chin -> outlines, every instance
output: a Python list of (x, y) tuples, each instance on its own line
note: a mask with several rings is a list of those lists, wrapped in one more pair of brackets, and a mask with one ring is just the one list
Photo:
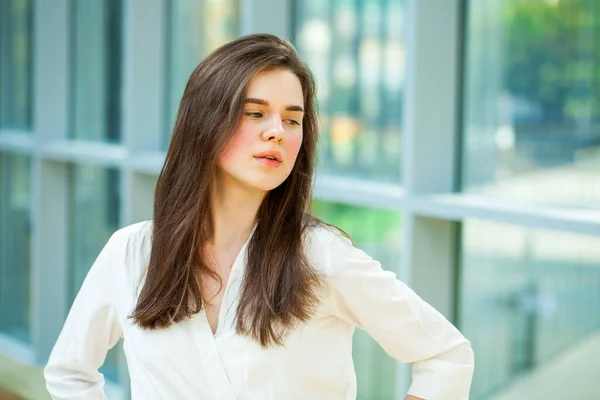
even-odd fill
[(268, 192), (280, 186), (283, 182), (274, 183), (262, 182), (252, 185), (256, 190), (257, 190), (265, 192)]
[(224, 179), (224, 184), (236, 186), (241, 189), (250, 192), (261, 192), (266, 193), (280, 186), (287, 178), (287, 176), (281, 176), (284, 174), (272, 174), (258, 173), (247, 171), (239, 171), (239, 170), (232, 173), (225, 172), (222, 176)]
[(268, 192), (280, 186), (286, 179), (275, 179), (271, 176), (270, 179), (266, 178), (267, 179), (256, 179), (246, 183), (248, 186), (260, 191)]

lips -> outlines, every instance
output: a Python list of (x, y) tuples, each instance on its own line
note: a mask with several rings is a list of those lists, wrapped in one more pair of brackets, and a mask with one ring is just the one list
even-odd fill
[(282, 157), (280, 152), (275, 150), (269, 150), (256, 154), (254, 157), (255, 160), (265, 166), (275, 168), (280, 166), (282, 162)]
[(267, 150), (269, 151), (264, 151), (259, 153), (254, 156), (256, 158), (262, 158), (274, 161), (282, 162), (282, 157), (280, 152), (275, 150)]
[(259, 158), (255, 157), (255, 160), (261, 164), (268, 167), (275, 168), (279, 167), (281, 164), (281, 162), (276, 160), (274, 160), (267, 158)]

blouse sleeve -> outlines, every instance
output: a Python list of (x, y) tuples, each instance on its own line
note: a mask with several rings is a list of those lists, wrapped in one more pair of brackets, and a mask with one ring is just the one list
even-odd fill
[(123, 238), (115, 233), (105, 246), (90, 269), (76, 297), (44, 371), (47, 389), (54, 400), (107, 399), (104, 390), (104, 376), (97, 370), (104, 362), (108, 350), (113, 347), (121, 336), (121, 330), (112, 301), (111, 284), (111, 270), (122, 258)]
[(474, 367), (474, 357), (470, 343), (459, 331), (436, 310), (422, 299), (404, 283), (396, 279), (396, 274), (382, 269), (380, 263), (374, 260), (362, 251), (352, 246), (351, 241), (336, 235), (329, 248), (330, 290), (334, 312), (339, 318), (368, 332), (383, 348), (389, 355), (401, 362), (413, 362), (412, 382), (408, 394), (429, 400), (457, 400), (468, 399)]

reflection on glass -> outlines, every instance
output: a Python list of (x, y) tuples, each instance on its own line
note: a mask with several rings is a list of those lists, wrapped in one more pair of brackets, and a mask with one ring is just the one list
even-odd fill
[(31, 95), (32, 87), (31, 83), (32, 63), (32, 23), (33, 13), (32, 0), (1, 0), (0, 5), (0, 128), (27, 130), (31, 128)]
[(71, 38), (72, 63), (71, 86), (71, 129), (70, 134), (72, 138), (99, 141), (118, 142), (121, 137), (120, 129), (121, 113), (121, 95), (122, 29), (123, 7), (122, 0), (105, 0), (101, 1), (71, 0), (72, 33)]
[(347, 175), (398, 182), (400, 178), (401, 131), (405, 60), (404, 27), (404, 0), (334, 1), (308, 0), (296, 3), (297, 27), (295, 42), (301, 55), (307, 62), (315, 74), (318, 82), (318, 99), (321, 117), (321, 151), (322, 167), (327, 171), (342, 175)]
[[(361, 249), (380, 262), (385, 269), (397, 271), (400, 255), (401, 233), (401, 218), (399, 212), (351, 206), (343, 204), (314, 201), (314, 214), (326, 222), (336, 225), (351, 236), (356, 247)], [(357, 400), (390, 399), (395, 397), (396, 365), (395, 360), (386, 354), (382, 348), (364, 331), (357, 329), (353, 342), (353, 355), (358, 387)]]
[[(70, 171), (69, 200), (69, 265), (70, 271), (69, 294), (71, 302), (75, 297), (89, 269), (112, 234), (119, 226), (119, 216), (120, 210), (119, 175), (117, 170), (88, 166), (72, 166)], [(118, 381), (118, 361), (121, 350), (119, 346), (110, 351), (101, 372), (114, 381)]]
[[(571, 351), (587, 335), (600, 333), (600, 238), (556, 231), (530, 229), (525, 227), (470, 219), (463, 224), (461, 290), (459, 309), (462, 333), (471, 340), (476, 357), (476, 370), (471, 394), (473, 399), (487, 399), (492, 393), (504, 388), (516, 378), (537, 368), (542, 368), (556, 356)], [(548, 398), (530, 393), (525, 398)]]
[(517, 200), (600, 207), (600, 45), (600, 2), (581, 0), (559, 1), (533, 1), (505, 0), (499, 1), (469, 0), (465, 93), (463, 187), (467, 191)]
[(165, 140), (165, 147), (170, 140), (172, 127), (185, 86), (189, 77), (202, 58), (220, 46), (238, 37), (239, 33), (239, 9), (238, 0), (168, 0), (168, 24), (167, 80), (167, 108), (168, 134)]
[(19, 155), (0, 154), (0, 304), (0, 331), (27, 343), (31, 341), (30, 331), (31, 325), (30, 273), (31, 209), (30, 174), (30, 158)]

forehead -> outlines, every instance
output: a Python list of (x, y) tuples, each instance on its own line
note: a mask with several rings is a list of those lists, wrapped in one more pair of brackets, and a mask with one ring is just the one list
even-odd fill
[(303, 93), (301, 84), (297, 76), (289, 70), (275, 69), (260, 72), (252, 78), (249, 84), (246, 97), (257, 98), (266, 100), (273, 105), (303, 105)]

